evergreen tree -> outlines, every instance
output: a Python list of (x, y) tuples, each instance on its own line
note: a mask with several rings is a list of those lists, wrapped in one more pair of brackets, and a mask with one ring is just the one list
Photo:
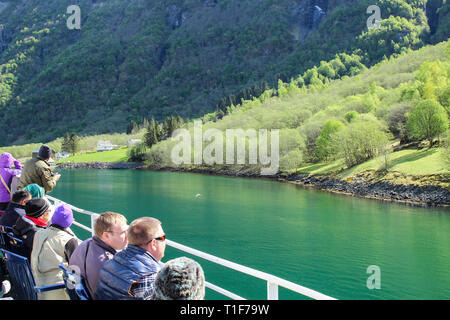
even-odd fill
[(64, 139), (61, 145), (61, 151), (64, 152), (69, 152), (70, 154), (70, 138), (68, 132), (66, 132)]
[(216, 120), (218, 120), (222, 119), (225, 115), (225, 114), (222, 109), (219, 109), (219, 107), (216, 111)]
[(139, 131), (139, 127), (137, 123), (134, 121), (132, 121), (132, 127), (131, 134), (134, 134), (138, 132)]
[(139, 129), (143, 129), (141, 128), (147, 129), (149, 125), (149, 121), (145, 118), (143, 118), (142, 123)]
[(181, 116), (177, 116), (176, 121), (176, 129), (180, 128), (181, 127), (184, 125), (184, 121), (182, 117)]
[(156, 122), (156, 134), (159, 142), (160, 141), (163, 139), (164, 135), (164, 131), (162, 125), (158, 122)]
[(172, 136), (172, 134), (177, 128), (177, 120), (174, 116), (171, 116), (167, 117), (163, 124), (164, 132), (168, 137)]
[(145, 145), (149, 148), (158, 143), (157, 126), (155, 121), (153, 117), (147, 128), (147, 131), (144, 137), (145, 143)]
[(126, 133), (128, 134), (132, 134), (136, 132), (136, 130), (138, 127), (135, 121), (133, 120), (131, 120), (128, 125), (127, 128), (127, 129)]
[(78, 151), (79, 152), (80, 147), (79, 142), (79, 137), (74, 133), (73, 132), (70, 136), (69, 143), (69, 152), (73, 154), (71, 155), (75, 155)]

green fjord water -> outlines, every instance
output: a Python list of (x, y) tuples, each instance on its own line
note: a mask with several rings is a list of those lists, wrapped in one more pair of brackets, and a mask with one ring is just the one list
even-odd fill
[[(168, 239), (243, 265), (269, 273), (339, 299), (450, 299), (450, 211), (445, 209), (425, 209), (336, 195), (302, 188), (294, 185), (264, 180), (211, 176), (195, 174), (141, 171), (77, 170), (73, 171), (61, 171), (62, 177), (56, 189), (51, 195), (80, 208), (96, 212), (115, 211), (124, 214), (130, 222), (138, 217), (152, 216), (161, 220)], [(168, 247), (163, 262), (179, 256), (190, 256), (204, 267), (206, 280), (248, 299), (267, 299), (265, 281), (250, 277)], [(367, 267), (377, 265), (381, 271), (381, 290), (368, 290), (366, 283), (368, 276)], [(280, 288), (279, 299), (302, 299), (299, 294)], [(220, 299), (225, 298), (207, 289), (206, 299)], [(83, 239), (89, 237), (88, 233), (74, 226), (73, 230)], [(89, 218), (77, 214), (75, 220), (89, 224)]]

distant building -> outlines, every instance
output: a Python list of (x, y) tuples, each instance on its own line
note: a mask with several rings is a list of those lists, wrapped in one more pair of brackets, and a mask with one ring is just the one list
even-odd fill
[(130, 147), (134, 146), (134, 145), (142, 143), (142, 140), (140, 139), (132, 139), (127, 142), (127, 146)]
[(70, 156), (70, 154), (68, 152), (64, 151), (62, 152), (60, 152), (56, 153), (56, 160), (67, 158), (71, 157)]
[(119, 146), (118, 145), (114, 145), (108, 140), (99, 140), (97, 146), (97, 152), (108, 151), (110, 151), (119, 148)]

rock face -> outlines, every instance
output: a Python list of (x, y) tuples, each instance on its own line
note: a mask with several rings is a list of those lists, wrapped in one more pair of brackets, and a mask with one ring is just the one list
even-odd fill
[(292, 18), (292, 31), (296, 40), (304, 41), (307, 37), (309, 33), (318, 28), (321, 22), (326, 16), (327, 12), (329, 8), (329, 0), (312, 0), (302, 1), (298, 1), (294, 1), (289, 8), (290, 13)]
[(183, 15), (182, 8), (174, 4), (167, 7), (166, 11), (167, 13), (167, 22), (172, 29), (174, 29), (178, 28), (182, 25), (183, 19)]

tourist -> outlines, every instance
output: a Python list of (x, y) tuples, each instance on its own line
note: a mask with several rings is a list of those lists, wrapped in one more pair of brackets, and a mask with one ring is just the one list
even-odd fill
[(24, 245), (28, 252), (27, 256), (30, 258), (33, 245), (33, 240), (36, 232), (41, 229), (47, 227), (47, 224), (51, 217), (51, 207), (49, 202), (45, 199), (39, 198), (28, 200), (25, 206), (25, 211), (26, 215), (22, 217), (18, 218), (13, 228), (13, 233), (15, 236), (23, 241)]
[(28, 201), (31, 200), (31, 195), (29, 191), (23, 190), (19, 190), (14, 193), (12, 197), (11, 201), (8, 207), (2, 216), (0, 216), (0, 225), (10, 227), (12, 228), (18, 219), (19, 218), (25, 216), (26, 212), (25, 211), (25, 206)]
[(118, 251), (126, 248), (128, 242), (127, 233), (128, 226), (127, 220), (122, 214), (111, 212), (104, 212), (95, 220), (94, 229), (94, 236), (82, 242), (73, 253), (69, 261), (69, 266), (80, 275), (84, 278), (86, 288), (92, 299), (97, 299), (97, 290), (100, 270), (103, 266), (105, 262), (111, 260)]
[(35, 183), (28, 185), (21, 190), (25, 190), (29, 191), (33, 199), (36, 198), (43, 198), (45, 195), (45, 189), (37, 184)]
[(42, 145), (39, 150), (38, 156), (27, 161), (24, 166), (19, 183), (18, 188), (21, 189), (31, 184), (35, 183), (44, 188), (46, 193), (48, 193), (52, 191), (56, 185), (57, 182), (60, 178), (60, 174), (53, 174), (48, 162), (50, 159), (52, 152), (49, 146), (45, 145)]
[[(22, 167), (20, 162), (13, 157), (10, 153), (4, 152), (0, 157), (0, 210), (2, 211), (6, 209), (11, 199), (11, 195), (16, 190), (11, 190), (11, 185), (13, 177), (20, 175)], [(14, 163), (15, 170), (11, 168)]]
[[(70, 257), (80, 242), (70, 229), (73, 222), (73, 213), (69, 205), (64, 204), (56, 208), (51, 221), (51, 224), (48, 228), (37, 231), (34, 237), (31, 259), (31, 267), (35, 279), (36, 285), (41, 287), (59, 283), (63, 283), (63, 271), (58, 267), (59, 263), (63, 263), (67, 269)], [(40, 293), (38, 294), (39, 300), (70, 300), (65, 289), (61, 289)]]
[(205, 295), (205, 279), (202, 267), (195, 261), (185, 257), (181, 257), (168, 261), (157, 274), (154, 285), (154, 291), (151, 298), (153, 300), (203, 300)]
[(113, 259), (105, 263), (100, 272), (98, 288), (98, 299), (103, 300), (120, 300), (124, 299), (149, 300), (152, 293), (154, 281), (157, 273), (160, 269), (160, 260), (163, 258), (165, 250), (165, 234), (158, 219), (148, 217), (144, 217), (133, 221), (128, 228), (128, 247), (124, 250), (116, 254)]

